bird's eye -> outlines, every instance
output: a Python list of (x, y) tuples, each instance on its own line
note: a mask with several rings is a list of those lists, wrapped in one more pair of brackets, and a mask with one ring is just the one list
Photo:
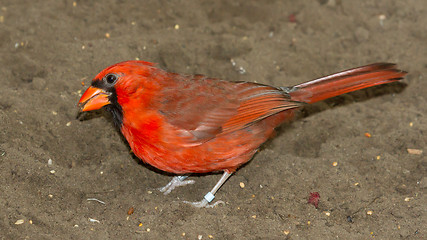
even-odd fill
[(112, 85), (113, 84), (117, 81), (118, 78), (117, 75), (113, 74), (109, 74), (105, 76), (105, 80), (107, 83)]

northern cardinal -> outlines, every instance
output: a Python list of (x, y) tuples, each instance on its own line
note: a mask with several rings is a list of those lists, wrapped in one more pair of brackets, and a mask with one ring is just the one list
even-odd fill
[(249, 161), (261, 146), (272, 134), (275, 128), (285, 121), (291, 119), (295, 110), (309, 103), (313, 103), (356, 90), (401, 80), (407, 73), (397, 69), (395, 64), (387, 63), (377, 63), (340, 72), (290, 87), (276, 87), (250, 82), (234, 82), (211, 78), (200, 75), (183, 75), (162, 70), (152, 63), (144, 61), (125, 61), (106, 68), (93, 79), (91, 85), (82, 96), (79, 102), (81, 112), (104, 108), (112, 113), (113, 119), (128, 142), (134, 154), (143, 161), (161, 170), (183, 176), (176, 176), (162, 191), (169, 192), (176, 186), (194, 182), (189, 180), (183, 181), (188, 174), (224, 171), (222, 177), (211, 191), (206, 194), (203, 200), (193, 204), (199, 207), (207, 207), (220, 187), (241, 165)]

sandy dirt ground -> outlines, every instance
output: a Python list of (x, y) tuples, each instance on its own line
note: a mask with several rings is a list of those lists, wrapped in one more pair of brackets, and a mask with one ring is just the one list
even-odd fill
[[(427, 162), (426, 158), (427, 128), (427, 5), (425, 1), (372, 0), (362, 1), (331, 0), (293, 1), (153, 1), (134, 1), (122, 0), (88, 1), (54, 0), (44, 1), (1, 0), (0, 8), (0, 239), (427, 239)], [(403, 83), (392, 84), (342, 96), (305, 108), (294, 122), (280, 126), (274, 140), (268, 142), (250, 163), (241, 168), (218, 192), (217, 199), (227, 203), (211, 209), (197, 209), (181, 202), (199, 200), (216, 182), (221, 175), (192, 176), (196, 184), (176, 189), (166, 197), (156, 189), (166, 184), (172, 177), (146, 166), (130, 153), (128, 145), (114, 127), (109, 116), (101, 111), (88, 115), (83, 122), (77, 119), (77, 101), (92, 79), (100, 70), (114, 63), (137, 58), (158, 63), (163, 68), (171, 71), (192, 74), (198, 73), (227, 80), (250, 81), (280, 86), (289, 86), (341, 70), (375, 62), (394, 62), (409, 73)], [(321, 197), (318, 209), (306, 202), (311, 192), (319, 192)], [(91, 197), (104, 202), (90, 201)]]

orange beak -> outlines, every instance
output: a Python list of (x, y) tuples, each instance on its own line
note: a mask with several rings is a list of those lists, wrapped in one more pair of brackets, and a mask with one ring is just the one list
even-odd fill
[(110, 94), (101, 89), (90, 86), (84, 93), (80, 99), (79, 102), (80, 111), (82, 112), (100, 109), (101, 108), (106, 105), (111, 104), (111, 103), (108, 98)]

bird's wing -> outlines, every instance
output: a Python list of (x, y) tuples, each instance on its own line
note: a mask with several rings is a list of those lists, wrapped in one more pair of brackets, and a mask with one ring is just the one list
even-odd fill
[(177, 75), (173, 84), (162, 89), (161, 100), (161, 105), (157, 107), (159, 111), (171, 125), (173, 125), (182, 139), (184, 139), (183, 144), (188, 145), (199, 145), (211, 139), (220, 134), (225, 134), (245, 128), (260, 120), (279, 112), (287, 109), (299, 107), (302, 103), (291, 101), (283, 91), (269, 86), (252, 83), (242, 82), (231, 82), (208, 78), (198, 75), (191, 78)]

